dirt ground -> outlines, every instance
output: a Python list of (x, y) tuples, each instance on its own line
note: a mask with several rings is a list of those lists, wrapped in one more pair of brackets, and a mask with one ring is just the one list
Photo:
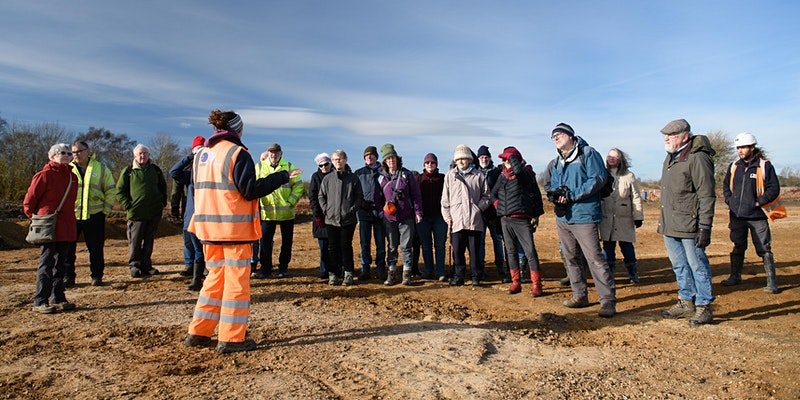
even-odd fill
[[(565, 274), (558, 253), (553, 213), (543, 215), (535, 240), (543, 263), (545, 296), (534, 299), (525, 293), (508, 296), (493, 267), (484, 285), (455, 287), (432, 281), (415, 281), (413, 286), (384, 286), (377, 279), (351, 287), (330, 286), (318, 278), (317, 249), (307, 217), (298, 221), (289, 278), (252, 281), (252, 302), (248, 335), (259, 343), (256, 351), (221, 356), (212, 348), (189, 348), (182, 344), (198, 293), (185, 290), (188, 279), (177, 275), (182, 266), (182, 243), (177, 226), (164, 219), (153, 260), (162, 274), (145, 279), (130, 279), (123, 220), (110, 225), (106, 250), (108, 286), (89, 287), (88, 252), (80, 249), (77, 285), (66, 293), (78, 310), (44, 316), (31, 311), (39, 249), (30, 247), (0, 253), (0, 397), (32, 399), (76, 398), (239, 399), (403, 399), (732, 398), (800, 398), (800, 239), (800, 202), (789, 205), (790, 217), (772, 224), (773, 244), (781, 292), (775, 295), (764, 293), (765, 278), (760, 259), (748, 251), (743, 285), (731, 288), (720, 285), (728, 271), (729, 244), (726, 209), (718, 206), (709, 257), (712, 264), (715, 324), (693, 328), (684, 320), (664, 320), (658, 312), (674, 304), (677, 288), (661, 237), (656, 234), (658, 203), (646, 203), (646, 219), (637, 240), (641, 285), (628, 284), (622, 265), (617, 271), (618, 315), (611, 319), (598, 318), (597, 292), (590, 286), (591, 308), (573, 310), (560, 305), (571, 293), (555, 283)], [(25, 222), (0, 221), (0, 234), (7, 247), (19, 242)]]

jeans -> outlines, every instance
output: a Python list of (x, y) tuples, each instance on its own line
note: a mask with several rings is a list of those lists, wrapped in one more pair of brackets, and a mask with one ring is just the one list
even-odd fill
[(618, 242), (614, 241), (603, 241), (603, 250), (606, 260), (613, 271), (616, 265), (616, 256), (615, 252), (616, 244), (619, 243), (619, 246), (624, 258), (624, 264), (627, 266), (636, 264), (637, 260), (633, 243), (621, 241)]
[[(426, 272), (433, 273), (435, 269), (436, 276), (445, 276), (445, 247), (447, 236), (448, 227), (442, 216), (423, 216), (422, 221), (417, 226), (417, 232), (420, 242), (422, 250), (422, 255)], [(434, 249), (435, 251), (435, 264), (434, 261)]]
[[(504, 239), (502, 231), (500, 215), (498, 216), (493, 223), (489, 224), (484, 216), (484, 225), (488, 230), (492, 240), (494, 256), (494, 263), (498, 266), (503, 266), (504, 262), (504, 246), (503, 241)], [(485, 258), (486, 228), (481, 233), (480, 242), (478, 246), (478, 255), (481, 265), (485, 266)]]
[(183, 231), (184, 251), (184, 260), (186, 268), (192, 267), (195, 261), (204, 261), (204, 257), (203, 248), (201, 243), (195, 234), (184, 229)]
[(326, 273), (327, 271), (328, 245), (328, 238), (319, 238), (318, 241), (319, 251), (320, 263), (319, 267), (321, 273)]
[(382, 220), (377, 218), (360, 220), (359, 219), (360, 250), (362, 273), (369, 272), (373, 260), (371, 254), (371, 240), (374, 235), (376, 251), (375, 265), (379, 271), (385, 270), (386, 264), (386, 231)]
[(710, 266), (704, 248), (696, 248), (694, 238), (677, 238), (664, 236), (665, 246), (676, 276), (678, 287), (678, 294), (681, 299), (692, 302), (699, 306), (711, 304), (714, 300), (711, 292), (712, 287)]

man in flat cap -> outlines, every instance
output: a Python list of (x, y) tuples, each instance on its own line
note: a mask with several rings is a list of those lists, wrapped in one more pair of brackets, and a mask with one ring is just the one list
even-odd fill
[(710, 244), (715, 202), (715, 185), (713, 156), (715, 152), (706, 136), (692, 134), (689, 123), (684, 118), (669, 122), (662, 130), (664, 145), (667, 155), (663, 163), (661, 182), (661, 209), (658, 230), (664, 237), (665, 246), (676, 276), (679, 300), (672, 308), (660, 312), (664, 318), (688, 318), (691, 327), (710, 323), (713, 318), (711, 303), (713, 302), (710, 265), (704, 249)]
[[(254, 247), (253, 261), (251, 262), (252, 278), (261, 279), (273, 276), (272, 256), (275, 231), (279, 226), (282, 240), (280, 249), (278, 271), (276, 277), (283, 278), (288, 276), (288, 265), (291, 260), (293, 239), (293, 231), (295, 220), (295, 208), (304, 191), (304, 187), (300, 176), (296, 176), (278, 189), (259, 199), (262, 234), (258, 247)], [(261, 157), (262, 161), (255, 165), (256, 177), (260, 179), (281, 171), (291, 171), (297, 169), (293, 164), (282, 158), (282, 147), (276, 143), (272, 143)], [(257, 271), (257, 263), (260, 258), (261, 269)]]

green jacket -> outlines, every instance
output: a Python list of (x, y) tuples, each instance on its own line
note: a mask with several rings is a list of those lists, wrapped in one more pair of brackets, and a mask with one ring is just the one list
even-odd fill
[[(294, 177), (290, 181), (268, 195), (259, 199), (260, 209), (260, 216), (262, 220), (281, 221), (291, 220), (295, 218), (295, 207), (304, 192), (301, 176)], [(275, 168), (270, 165), (269, 160), (265, 160), (255, 165), (257, 179), (266, 177), (273, 173), (281, 171), (290, 171), (297, 168), (282, 157)]]
[(95, 155), (91, 155), (83, 175), (80, 172), (79, 167), (74, 161), (70, 163), (73, 172), (78, 178), (78, 189), (77, 198), (74, 207), (76, 216), (78, 220), (88, 220), (90, 216), (101, 212), (107, 215), (111, 212), (115, 200), (116, 188), (113, 175), (110, 169), (95, 159)]
[(663, 235), (676, 238), (694, 238), (700, 224), (711, 230), (714, 213), (716, 195), (715, 194), (714, 164), (712, 158), (715, 152), (706, 136), (699, 135), (691, 137), (689, 145), (674, 155), (668, 154), (663, 164), (661, 182), (661, 204), (660, 217), (657, 232)]
[(149, 162), (143, 166), (134, 161), (134, 166), (126, 166), (121, 173), (117, 185), (117, 199), (127, 212), (127, 220), (147, 220), (161, 214), (167, 203), (167, 196), (166, 181), (164, 175), (159, 167), (151, 162)]

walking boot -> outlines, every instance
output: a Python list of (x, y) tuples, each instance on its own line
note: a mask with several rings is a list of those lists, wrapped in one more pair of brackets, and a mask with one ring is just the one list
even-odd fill
[(246, 339), (242, 342), (228, 342), (218, 341), (216, 348), (217, 351), (224, 354), (237, 352), (250, 351), (256, 349), (257, 345), (253, 339)]
[(453, 275), (450, 281), (450, 286), (464, 286), (464, 273), (467, 266), (454, 266), (453, 270)]
[(666, 318), (675, 319), (691, 317), (696, 314), (695, 305), (690, 301), (679, 298), (676, 304), (671, 307), (670, 309), (661, 311), (662, 317)]
[(705, 305), (697, 305), (694, 316), (691, 317), (689, 321), (690, 326), (698, 326), (708, 324), (712, 322), (713, 316), (711, 304)]
[(530, 274), (532, 286), (530, 294), (531, 297), (540, 297), (542, 294), (542, 288), (541, 275), (540, 271), (530, 271)]
[(630, 283), (638, 284), (639, 282), (639, 278), (637, 272), (637, 263), (635, 262), (631, 264), (626, 264), (626, 267)]
[(776, 272), (773, 253), (767, 251), (763, 257), (764, 266), (767, 277), (767, 286), (763, 290), (768, 293), (777, 294), (778, 292), (778, 288), (776, 276)]
[(404, 270), (402, 274), (402, 284), (404, 285), (409, 286), (411, 285), (411, 281), (412, 271), (410, 271)]
[(396, 284), (395, 276), (395, 270), (391, 269), (387, 272), (387, 277), (385, 281), (384, 280), (384, 285), (389, 286)]
[(730, 253), (730, 266), (731, 270), (729, 278), (726, 279), (721, 282), (723, 286), (733, 286), (741, 284), (742, 281), (741, 276), (744, 260), (744, 254)]
[(520, 285), (521, 277), (521, 273), (519, 269), (510, 270), (510, 274), (512, 279), (512, 284), (509, 288), (507, 293), (511, 294), (521, 293), (521, 283)]
[(193, 264), (193, 278), (191, 284), (187, 285), (187, 289), (193, 291), (198, 291), (202, 289), (204, 277), (205, 261), (195, 261)]

